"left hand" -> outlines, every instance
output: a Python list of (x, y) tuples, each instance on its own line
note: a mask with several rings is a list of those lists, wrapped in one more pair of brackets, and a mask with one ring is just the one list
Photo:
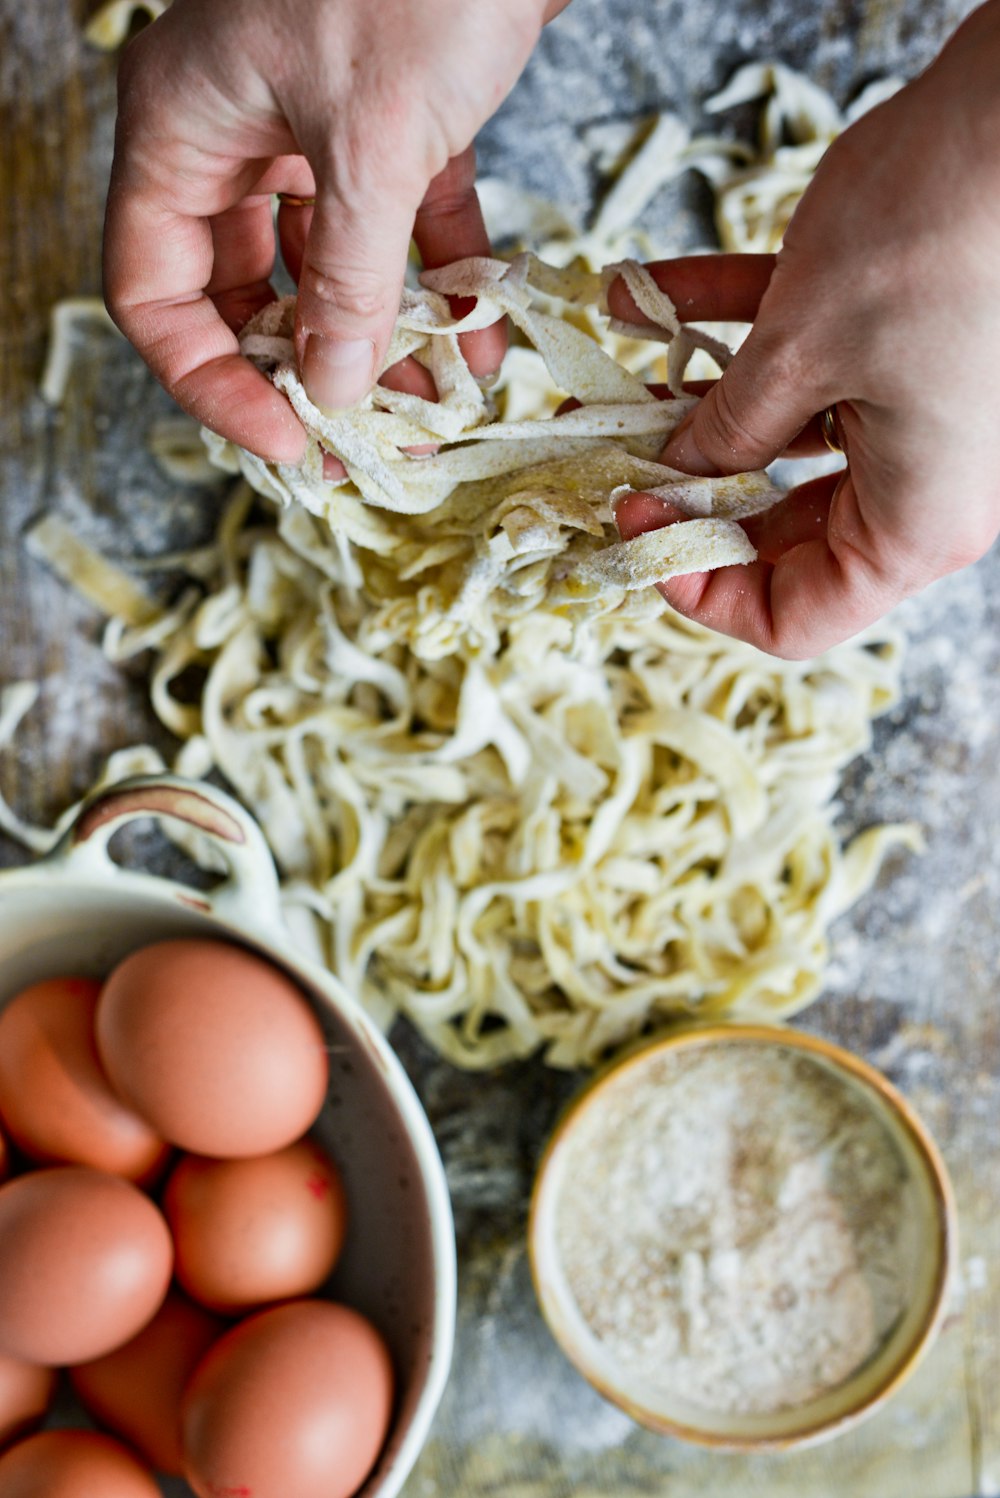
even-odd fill
[[(347, 408), (367, 394), (380, 370), (396, 319), (411, 235), (430, 266), (490, 250), (475, 194), (472, 140), (520, 76), (544, 24), (566, 0), (343, 0), (178, 0), (129, 45), (120, 61), (116, 148), (106, 216), (104, 267), (108, 311), (182, 408), (229, 439), (273, 461), (299, 462), (306, 435), (288, 403), (239, 352), (236, 330), (275, 295), (269, 283), (274, 254), (271, 194), (315, 199), (314, 208), (284, 204), (278, 217), (282, 241), (300, 265), (295, 340), (304, 385), (317, 405)], [(502, 325), (473, 334), (462, 346), (475, 374), (496, 369), (505, 345)]]

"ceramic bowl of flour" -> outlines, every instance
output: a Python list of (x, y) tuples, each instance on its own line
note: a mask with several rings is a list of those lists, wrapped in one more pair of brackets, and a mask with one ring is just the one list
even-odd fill
[(647, 1427), (706, 1446), (748, 1450), (789, 1448), (833, 1437), (877, 1409), (913, 1370), (941, 1323), (956, 1246), (955, 1205), (944, 1165), (924, 1125), (886, 1078), (851, 1053), (810, 1035), (768, 1027), (726, 1026), (686, 1032), (638, 1049), (597, 1077), (571, 1105), (550, 1142), (536, 1180), (529, 1230), (532, 1269), (541, 1309), (563, 1351), (599, 1391)]

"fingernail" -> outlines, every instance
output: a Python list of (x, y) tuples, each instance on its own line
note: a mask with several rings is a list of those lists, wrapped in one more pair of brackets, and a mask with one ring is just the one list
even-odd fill
[(368, 339), (340, 341), (318, 334), (312, 334), (307, 338), (302, 373), (307, 393), (315, 404), (327, 410), (342, 410), (356, 405), (369, 391), (374, 381), (374, 343)]
[(699, 448), (694, 436), (693, 423), (678, 430), (664, 449), (661, 461), (688, 474), (705, 477), (715, 477), (719, 475), (719, 469), (706, 458)]

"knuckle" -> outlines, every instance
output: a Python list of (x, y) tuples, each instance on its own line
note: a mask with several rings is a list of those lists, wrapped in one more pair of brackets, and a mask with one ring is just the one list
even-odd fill
[(170, 100), (165, 80), (170, 70), (162, 27), (149, 25), (125, 42), (119, 56), (116, 85), (119, 110), (129, 128), (153, 118), (168, 125), (170, 117)]
[(389, 309), (390, 297), (387, 287), (370, 268), (352, 267), (346, 264), (318, 266), (307, 261), (303, 268), (300, 283), (300, 297), (304, 296), (332, 315), (340, 314), (364, 320), (377, 318)]
[(132, 335), (133, 320), (122, 289), (115, 279), (105, 273), (103, 281), (103, 297), (107, 311), (118, 330), (131, 342), (135, 341)]
[(715, 388), (714, 398), (699, 408), (701, 415), (698, 432), (699, 445), (706, 454), (726, 467), (732, 468), (735, 462), (740, 468), (754, 462), (756, 455), (766, 452), (766, 444), (755, 421), (753, 410), (746, 410), (744, 400), (738, 395), (734, 396), (728, 383), (724, 378)]
[(423, 122), (415, 116), (413, 98), (387, 97), (383, 95), (362, 99), (353, 96), (344, 108), (338, 127), (333, 134), (308, 143), (307, 155), (315, 171), (318, 185), (328, 190), (337, 201), (346, 205), (363, 203), (377, 193), (412, 193), (410, 179), (420, 159), (418, 144), (423, 133)]
[(749, 445), (754, 447), (758, 445), (751, 426), (740, 409), (741, 402), (733, 396), (730, 384), (723, 379), (716, 387), (715, 398), (705, 411), (704, 424), (708, 434), (723, 444), (731, 445), (735, 439), (741, 446)]
[(129, 94), (144, 63), (149, 43), (144, 40), (145, 32), (140, 32), (127, 41), (119, 56), (117, 83), (119, 101)]
[(790, 662), (800, 662), (813, 659), (833, 642), (824, 639), (814, 640), (803, 634), (797, 626), (789, 629), (778, 628), (761, 647), (767, 653), (778, 659)]
[(346, 99), (334, 130), (323, 128), (323, 121), (296, 122), (304, 153), (313, 171), (320, 196), (326, 196), (344, 207), (362, 203), (383, 184), (386, 129), (380, 111), (368, 100), (363, 109), (360, 100), (353, 94)]
[(757, 342), (758, 385), (763, 385), (779, 399), (788, 394), (798, 395), (804, 388), (817, 389), (817, 400), (823, 393), (817, 388), (825, 365), (803, 340), (801, 334), (782, 328)]
[(329, 146), (324, 157), (319, 157), (317, 164), (317, 178), (324, 185), (328, 185), (341, 203), (350, 203), (362, 200), (372, 189), (379, 177), (379, 161), (381, 130), (373, 128), (369, 133), (358, 133), (345, 128)]
[[(782, 332), (754, 339), (698, 409), (696, 417), (698, 446), (725, 471), (759, 466), (772, 460), (789, 435), (781, 429), (781, 442), (777, 441), (783, 414), (798, 412), (805, 392), (817, 391), (819, 368), (800, 339)], [(822, 409), (823, 401), (817, 396), (816, 409)]]
[(133, 279), (121, 250), (118, 236), (109, 231), (106, 236), (104, 262), (102, 272), (102, 293), (107, 311), (120, 332), (135, 345), (141, 335), (142, 311), (134, 290)]
[(959, 570), (980, 560), (992, 546), (996, 538), (996, 529), (993, 525), (979, 524), (950, 538), (936, 571), (941, 570), (949, 572)]

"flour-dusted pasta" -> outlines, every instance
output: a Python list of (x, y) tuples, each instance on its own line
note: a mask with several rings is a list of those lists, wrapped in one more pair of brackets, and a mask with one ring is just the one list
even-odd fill
[[(680, 387), (688, 360), (724, 366), (729, 351), (712, 335), (679, 326), (673, 307), (629, 253), (628, 219), (670, 174), (713, 157), (747, 165), (747, 149), (697, 141), (665, 123), (632, 157), (592, 228), (582, 234), (550, 206), (522, 202), (525, 222), (543, 225), (545, 255), (471, 261), (428, 275), (405, 295), (388, 362), (412, 354), (433, 374), (438, 403), (377, 388), (357, 411), (328, 416), (310, 403), (292, 364), (292, 302), (274, 303), (244, 331), (243, 348), (291, 399), (311, 436), (305, 464), (277, 468), (206, 434), (210, 454), (232, 483), (214, 544), (169, 559), (186, 577), (179, 594), (147, 613), (145, 595), (73, 548), (50, 517), (28, 543), (65, 573), (79, 566), (90, 596), (111, 614), (104, 647), (114, 661), (151, 651), (150, 695), (159, 718), (181, 742), (173, 768), (196, 777), (219, 771), (259, 819), (282, 872), (284, 905), (296, 935), (386, 1024), (403, 1012), (442, 1053), (463, 1066), (485, 1067), (540, 1050), (556, 1066), (588, 1065), (644, 1029), (682, 1015), (780, 1017), (804, 1006), (822, 985), (829, 923), (870, 884), (887, 846), (918, 843), (914, 828), (876, 827), (841, 848), (832, 803), (843, 767), (869, 744), (871, 720), (897, 696), (900, 640), (888, 624), (811, 662), (781, 662), (673, 615), (649, 583), (670, 571), (744, 563), (753, 553), (737, 521), (779, 498), (766, 474), (694, 480), (657, 462), (666, 436), (692, 404)], [(457, 332), (485, 325), (503, 311), (515, 322), (517, 339), (492, 390), (479, 387), (458, 352)], [(692, 519), (624, 543), (612, 524), (615, 497), (636, 488), (675, 500)], [(659, 332), (610, 324), (601, 309), (609, 273), (621, 273)], [(174, 475), (201, 473), (188, 426), (157, 427), (156, 456)], [(140, 745), (108, 764), (105, 781), (161, 761)], [(7, 698), (0, 733), (9, 739), (32, 693)], [(447, 295), (476, 295), (475, 311), (456, 322)], [(324, 479), (324, 451), (342, 459), (347, 479)], [(193, 667), (204, 679), (199, 701), (177, 684)], [(645, 386), (668, 381), (675, 398), (658, 402)], [(401, 449), (430, 442), (438, 453), (415, 459)], [(49, 834), (19, 825), (40, 848)], [(564, 395), (582, 404), (557, 416)]]

